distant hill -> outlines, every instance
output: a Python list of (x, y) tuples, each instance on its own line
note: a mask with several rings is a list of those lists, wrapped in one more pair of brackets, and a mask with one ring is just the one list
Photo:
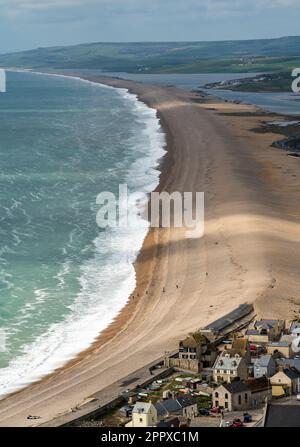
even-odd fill
[(296, 67), (300, 62), (300, 36), (273, 39), (205, 42), (119, 43), (96, 43), (59, 47), (40, 48), (33, 50), (0, 55), (0, 66), (7, 67), (72, 69), (76, 68), (99, 69), (110, 71), (174, 73), (219, 72), (223, 71), (227, 72), (277, 70)]

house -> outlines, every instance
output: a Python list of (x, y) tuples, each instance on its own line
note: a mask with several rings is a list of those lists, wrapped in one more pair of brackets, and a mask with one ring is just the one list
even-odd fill
[(132, 407), (131, 407), (127, 405), (123, 407), (119, 410), (119, 412), (123, 417), (128, 418), (132, 417)]
[(285, 324), (285, 320), (270, 320), (266, 319), (264, 320), (255, 321), (255, 323), (249, 327), (245, 334), (245, 336), (250, 342), (255, 343), (267, 343), (270, 341), (275, 341), (279, 339), (281, 335), (284, 330)]
[(187, 395), (183, 396), (179, 396), (176, 398), (158, 402), (155, 406), (157, 413), (158, 420), (162, 420), (168, 417), (173, 415), (182, 416), (190, 420), (197, 416), (198, 412), (196, 400), (190, 396)]
[(284, 427), (291, 428), (295, 427), (300, 428), (300, 404), (293, 404), (295, 405), (273, 403), (268, 405), (265, 413), (263, 425), (265, 427)]
[(250, 388), (251, 392), (251, 407), (253, 408), (258, 407), (265, 404), (267, 402), (272, 400), (272, 388), (270, 384), (268, 379), (265, 377), (260, 377), (262, 378), (253, 379), (249, 379), (245, 381), (245, 384)]
[(165, 367), (173, 367), (195, 373), (201, 372), (203, 368), (207, 368), (212, 367), (217, 356), (217, 352), (216, 345), (204, 335), (200, 332), (191, 334), (185, 339), (180, 341), (179, 346), (179, 353), (173, 356), (167, 357), (165, 359)]
[(296, 370), (299, 374), (300, 372), (300, 358), (294, 358), (290, 359), (283, 359), (282, 358), (281, 363), (284, 368), (290, 368)]
[(300, 337), (300, 322), (296, 321), (292, 322), (290, 327), (289, 332), (293, 337)]
[(230, 352), (230, 350), (222, 352), (218, 357), (214, 365), (213, 370), (213, 378), (216, 383), (226, 382), (230, 383), (234, 380), (247, 378), (247, 366), (245, 361), (239, 354)]
[(162, 428), (169, 428), (180, 427), (180, 421), (178, 417), (173, 417), (175, 416), (167, 418), (166, 419), (162, 421), (157, 424), (157, 427)]
[(299, 372), (295, 369), (291, 368), (286, 368), (280, 367), (279, 373), (278, 372), (270, 378), (270, 382), (272, 386), (272, 396), (277, 397), (289, 396), (296, 393), (300, 393), (300, 376)]
[(242, 382), (238, 381), (238, 382), (229, 383), (225, 383), (216, 388), (213, 394), (213, 406), (218, 407), (232, 411), (241, 411), (249, 409), (251, 406), (251, 391), (248, 385)]
[(142, 402), (137, 402), (134, 407), (132, 411), (132, 420), (125, 427), (156, 427), (158, 420), (156, 407), (150, 402), (148, 403)]
[(271, 355), (277, 354), (283, 356), (281, 357), (289, 358), (291, 357), (293, 353), (292, 354), (291, 342), (285, 341), (278, 341), (274, 342), (270, 342), (266, 344), (267, 353)]
[(273, 358), (270, 354), (267, 354), (255, 359), (254, 364), (253, 375), (254, 373), (254, 378), (259, 378), (264, 376), (266, 377), (270, 377), (276, 373), (276, 364)]
[(251, 361), (251, 356), (250, 345), (249, 341), (245, 338), (236, 338), (229, 344), (225, 344), (223, 348), (223, 352), (226, 351), (230, 353), (231, 355), (235, 354), (239, 354), (239, 356), (243, 358), (247, 362), (245, 363), (250, 363)]

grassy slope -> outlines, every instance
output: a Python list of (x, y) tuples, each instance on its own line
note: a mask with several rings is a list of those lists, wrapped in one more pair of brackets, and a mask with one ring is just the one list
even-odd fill
[(4, 55), (0, 56), (0, 66), (28, 67), (35, 68), (39, 67), (52, 68), (89, 68), (113, 71), (166, 73), (246, 72), (281, 70), (294, 68), (300, 61), (300, 36), (277, 39), (259, 40), (212, 42), (134, 43), (98, 43), (78, 45), (70, 47), (63, 47), (41, 48), (29, 51)]
[[(291, 92), (291, 85), (294, 78), (291, 75), (291, 71), (286, 72), (277, 72), (266, 75), (262, 77), (258, 76), (253, 78), (249, 78), (241, 80), (237, 83), (226, 85), (217, 85), (218, 88), (227, 89), (235, 91), (248, 92)], [(298, 65), (300, 68), (300, 60)]]

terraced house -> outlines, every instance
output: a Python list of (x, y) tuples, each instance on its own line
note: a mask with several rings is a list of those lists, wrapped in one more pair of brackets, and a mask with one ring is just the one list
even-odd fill
[(213, 377), (215, 382), (220, 383), (225, 382), (230, 383), (239, 379), (243, 380), (247, 379), (248, 374), (246, 361), (237, 353), (233, 353), (229, 351), (223, 351), (218, 357), (214, 365), (213, 370)]

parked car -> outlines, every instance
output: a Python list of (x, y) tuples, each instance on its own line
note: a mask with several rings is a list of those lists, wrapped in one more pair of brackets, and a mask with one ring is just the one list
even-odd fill
[(300, 400), (300, 394), (298, 394), (296, 398), (299, 402)]
[(252, 415), (248, 414), (249, 413), (244, 413), (243, 418), (244, 416), (244, 423), (251, 423), (252, 421)]
[(205, 408), (203, 408), (199, 410), (199, 414), (203, 416), (209, 416), (210, 414), (210, 410)]
[(221, 413), (221, 409), (218, 407), (212, 407), (210, 411), (212, 413), (217, 414)]
[(243, 423), (239, 418), (235, 418), (230, 426), (230, 427), (235, 428), (239, 428), (243, 427)]

